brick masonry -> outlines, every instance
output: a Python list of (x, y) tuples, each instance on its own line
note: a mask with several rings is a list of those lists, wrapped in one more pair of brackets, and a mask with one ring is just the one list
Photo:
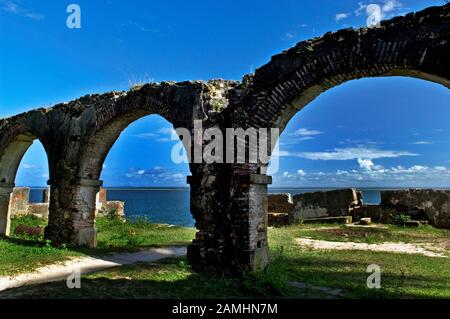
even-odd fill
[[(269, 63), (256, 70), (255, 74), (246, 75), (241, 82), (224, 80), (150, 83), (124, 92), (88, 95), (73, 101), (35, 110), (0, 120), (0, 234), (9, 234), (9, 199), (20, 161), (35, 138), (42, 142), (49, 158), (50, 178), (49, 224), (44, 235), (56, 245), (67, 243), (77, 245), (96, 246), (95, 220), (96, 196), (102, 184), (99, 179), (104, 161), (110, 149), (121, 133), (130, 123), (146, 115), (158, 114), (178, 128), (182, 127), (193, 130), (194, 120), (202, 121), (203, 128), (215, 127), (223, 130), (230, 127), (278, 128), (282, 131), (295, 114), (321, 93), (342, 83), (359, 78), (397, 75), (415, 77), (450, 86), (450, 5), (430, 8), (382, 22), (381, 28), (356, 30), (348, 29), (328, 33), (321, 37), (299, 43), (292, 48), (273, 57)], [(191, 212), (196, 220), (197, 234), (188, 251), (189, 262), (200, 271), (239, 272), (266, 268), (268, 263), (267, 232), (267, 186), (271, 179), (264, 175), (266, 167), (261, 163), (238, 164), (190, 164)], [(190, 144), (192, 148), (200, 141), (192, 139)]]

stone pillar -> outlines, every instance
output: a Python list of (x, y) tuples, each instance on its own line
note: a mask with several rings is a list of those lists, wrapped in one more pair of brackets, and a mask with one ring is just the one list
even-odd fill
[(271, 177), (265, 175), (253, 174), (233, 176), (231, 174), (217, 171), (189, 177), (188, 181), (191, 186), (191, 211), (196, 221), (197, 234), (193, 242), (188, 248), (188, 259), (190, 263), (196, 270), (204, 272), (229, 273), (242, 273), (250, 271), (264, 270), (268, 264), (267, 223), (267, 185), (271, 183)]
[(44, 190), (43, 195), (43, 203), (49, 203), (50, 201), (50, 187), (46, 187)]
[(79, 179), (75, 185), (70, 185), (51, 183), (51, 190), (49, 214), (49, 224), (46, 229), (45, 233), (45, 237), (51, 240), (53, 245), (70, 244), (74, 246), (79, 246), (96, 247), (97, 243), (97, 234), (95, 226), (96, 196), (100, 189), (102, 182), (98, 180)]
[[(201, 272), (224, 272), (228, 263), (226, 242), (227, 222), (223, 217), (224, 203), (227, 192), (223, 189), (224, 185), (217, 176), (216, 173), (210, 174), (206, 173), (210, 169), (205, 165), (198, 173), (193, 172), (193, 176), (188, 176), (188, 182), (191, 188), (190, 197), (190, 206), (191, 212), (196, 222), (195, 225), (198, 231), (193, 241), (188, 247), (187, 255), (189, 262), (193, 268)], [(203, 169), (206, 174), (201, 174), (202, 169)]]
[(272, 178), (269, 176), (261, 174), (251, 174), (237, 175), (233, 177), (231, 188), (229, 214), (231, 215), (233, 234), (233, 245), (236, 257), (237, 269), (242, 272), (264, 270), (268, 264), (268, 239), (267, 241), (268, 212), (267, 185), (271, 184)]
[(0, 183), (0, 236), (10, 236), (10, 211), (9, 209), (11, 194), (15, 185), (12, 183)]

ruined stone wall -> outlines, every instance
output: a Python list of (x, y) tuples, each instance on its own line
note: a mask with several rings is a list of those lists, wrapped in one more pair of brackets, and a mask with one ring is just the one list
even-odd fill
[(290, 222), (295, 223), (305, 219), (325, 217), (345, 216), (350, 214), (352, 206), (358, 204), (358, 196), (355, 189), (338, 189), (340, 190), (324, 191), (309, 193), (304, 193), (293, 196), (294, 206), (290, 213)]
[[(24, 187), (17, 187), (12, 190), (9, 209), (10, 209), (10, 217), (18, 217), (28, 215), (33, 215), (42, 218), (48, 218), (49, 212), (49, 192), (50, 188), (43, 189), (43, 197), (44, 203), (30, 203), (30, 188)], [(106, 201), (107, 190), (102, 187), (97, 195), (96, 206), (96, 216), (106, 216), (110, 217), (117, 216), (121, 218), (125, 218), (124, 208), (126, 203), (118, 201)]]
[(399, 213), (403, 213), (411, 216), (412, 219), (419, 220), (428, 220), (433, 226), (443, 228), (450, 228), (450, 191), (443, 190), (421, 189), (407, 189), (409, 190), (381, 191), (381, 207), (388, 209), (392, 209)]
[(269, 213), (288, 214), (292, 209), (294, 207), (292, 195), (288, 193), (283, 193), (285, 194), (269, 194), (268, 197), (268, 209)]
[(29, 202), (30, 188), (22, 187), (18, 187), (13, 190), (10, 201), (10, 214), (12, 217), (17, 216), (21, 216), (26, 215), (28, 214)]

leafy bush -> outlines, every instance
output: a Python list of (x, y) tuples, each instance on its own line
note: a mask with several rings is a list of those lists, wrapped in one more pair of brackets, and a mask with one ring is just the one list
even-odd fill
[(406, 222), (411, 221), (411, 217), (408, 214), (404, 213), (397, 213), (392, 215), (391, 214), (389, 222), (392, 224), (398, 225), (402, 225)]

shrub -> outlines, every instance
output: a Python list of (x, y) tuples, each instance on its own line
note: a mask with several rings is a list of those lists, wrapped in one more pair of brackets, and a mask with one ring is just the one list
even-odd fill
[(411, 221), (411, 217), (408, 214), (400, 212), (401, 213), (397, 213), (390, 216), (389, 223), (397, 225), (402, 225), (406, 222)]

